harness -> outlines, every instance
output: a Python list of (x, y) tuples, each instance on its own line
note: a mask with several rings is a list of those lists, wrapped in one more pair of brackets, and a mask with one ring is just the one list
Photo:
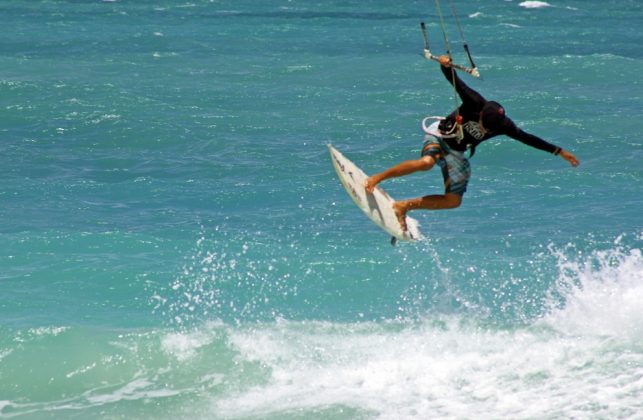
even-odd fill
[[(425, 133), (441, 139), (454, 139), (459, 145), (464, 137), (463, 126), (461, 122), (455, 123), (450, 126), (447, 124), (448, 120), (444, 117), (436, 116), (427, 116), (422, 121), (422, 128)], [(476, 141), (468, 145), (469, 149), (469, 159), (475, 154), (476, 148), (482, 140), (476, 140)]]
[[(457, 142), (460, 143), (464, 137), (464, 134), (462, 130), (461, 124), (455, 124), (451, 127), (445, 133), (444, 128), (446, 127), (440, 127), (442, 122), (447, 120), (445, 117), (435, 116), (426, 116), (422, 121), (422, 125), (423, 131), (427, 134), (437, 137), (445, 139), (456, 139)], [(427, 126), (428, 121), (434, 121), (429, 125)]]

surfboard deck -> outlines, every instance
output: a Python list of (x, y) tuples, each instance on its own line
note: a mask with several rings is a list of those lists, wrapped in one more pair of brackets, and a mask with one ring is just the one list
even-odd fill
[(370, 219), (383, 230), (391, 235), (392, 239), (391, 243), (394, 245), (396, 240), (407, 241), (416, 241), (422, 238), (417, 221), (409, 216), (406, 217), (408, 231), (403, 231), (392, 208), (394, 201), (378, 184), (372, 194), (368, 194), (364, 187), (364, 182), (368, 177), (360, 168), (347, 158), (330, 144), (328, 146), (330, 152), (333, 165), (342, 184), (355, 203), (366, 215)]

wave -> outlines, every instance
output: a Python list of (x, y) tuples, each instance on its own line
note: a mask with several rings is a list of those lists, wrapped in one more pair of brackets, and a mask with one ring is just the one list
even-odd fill
[[(407, 287), (402, 298), (389, 297), (397, 305), (406, 307), (399, 316), (369, 320), (314, 319), (279, 315), (263, 320), (240, 316), (225, 320), (216, 319), (217, 309), (241, 302), (237, 294), (234, 301), (207, 284), (226, 278), (235, 290), (252, 282), (277, 291), (295, 293), (286, 286), (270, 286), (271, 273), (279, 272), (279, 261), (268, 254), (266, 266), (253, 254), (250, 273), (242, 259), (253, 251), (246, 242), (213, 253), (205, 239), (199, 239), (196, 256), (189, 258), (183, 273), (166, 291), (177, 293), (182, 299), (157, 298), (158, 310), (182, 319), (160, 327), (126, 330), (57, 325), (12, 330), (0, 328), (0, 417), (64, 415), (140, 418), (285, 418), (292, 417), (337, 418), (403, 418), (504, 417), (633, 417), (643, 409), (641, 398), (643, 370), (643, 261), (639, 237), (623, 236), (606, 244), (551, 246), (532, 256), (526, 266), (481, 276), (482, 267), (464, 266), (479, 282), (478, 289), (465, 289), (461, 274), (448, 271), (453, 262), (438, 259), (437, 244), (426, 244), (443, 282), (441, 292), (460, 303), (460, 310), (441, 311), (421, 305), (416, 312), (409, 310), (435, 289)], [(498, 312), (473, 298), (483, 291), (494, 294), (489, 301), (506, 311), (519, 314), (510, 322), (498, 321)], [(262, 302), (267, 295), (244, 295)], [(245, 310), (253, 310), (257, 304), (249, 303)], [(540, 308), (526, 315), (525, 308)], [(553, 282), (539, 281), (553, 275)]]
[[(320, 418), (446, 418), (475, 416), (488, 417), (629, 417), (643, 409), (639, 396), (643, 371), (643, 350), (642, 345), (607, 339), (599, 334), (569, 335), (546, 324), (517, 329), (498, 329), (458, 316), (429, 318), (419, 322), (343, 323), (277, 320), (266, 323), (233, 326), (214, 322), (189, 331), (156, 331), (107, 334), (99, 338), (100, 350), (56, 356), (56, 370), (47, 369), (43, 360), (31, 360), (35, 378), (26, 383), (14, 382), (10, 391), (4, 380), (0, 417), (42, 414), (122, 416), (142, 418), (151, 414), (158, 418), (284, 418), (295, 414)], [(5, 361), (3, 378), (14, 381), (5, 364), (17, 363), (10, 354)], [(52, 339), (70, 338), (85, 332), (67, 330)], [(51, 390), (50, 383), (58, 383), (58, 390)], [(81, 370), (83, 361), (91, 363)]]
[[(290, 416), (325, 418), (445, 418), (477, 416), (484, 417), (633, 417), (643, 409), (640, 397), (643, 373), (643, 288), (640, 283), (643, 265), (640, 248), (625, 249), (618, 241), (611, 249), (583, 253), (573, 245), (551, 250), (558, 258), (559, 279), (548, 295), (549, 311), (529, 324), (503, 326), (466, 313), (425, 315), (421, 318), (355, 322), (282, 319), (263, 322), (235, 322), (209, 321), (193, 327), (171, 327), (132, 331), (101, 331), (70, 327), (35, 328), (1, 334), (2, 373), (0, 417), (48, 413), (167, 418), (286, 418)], [(31, 366), (33, 374), (26, 378), (21, 367)]]

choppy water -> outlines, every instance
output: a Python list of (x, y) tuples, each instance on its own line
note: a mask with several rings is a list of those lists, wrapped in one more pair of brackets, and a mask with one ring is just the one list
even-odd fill
[[(503, 137), (484, 143), (472, 160), (473, 177), (461, 208), (452, 211), (415, 213), (429, 239), (392, 248), (385, 234), (359, 213), (336, 179), (325, 144), (332, 143), (370, 173), (417, 156), (422, 143), (420, 120), (426, 113), (447, 114), (453, 106), (452, 92), (435, 65), (422, 59), (419, 21), (427, 21), (435, 52), (441, 52), (441, 36), (433, 2), (189, 1), (11, 1), (0, 3), (3, 36), (0, 45), (0, 166), (3, 170), (0, 201), (0, 418), (398, 419), (439, 418), (640, 418), (643, 406), (643, 314), (641, 85), (643, 5), (637, 1), (453, 2), (484, 80), (464, 79), (486, 97), (500, 101), (519, 126), (576, 153), (582, 164), (574, 170), (562, 160)], [(385, 182), (389, 194), (401, 198), (441, 192), (441, 175), (435, 171)], [(457, 29), (449, 18), (449, 36), (460, 61)]]

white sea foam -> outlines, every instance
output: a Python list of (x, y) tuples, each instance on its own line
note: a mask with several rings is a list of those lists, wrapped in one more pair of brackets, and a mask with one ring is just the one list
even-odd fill
[(91, 363), (90, 365), (84, 366), (80, 368), (70, 372), (66, 374), (66, 378), (72, 378), (72, 377), (77, 375), (86, 373), (91, 370), (95, 368), (97, 365), (96, 363)]
[(11, 354), (14, 350), (15, 349), (0, 349), (0, 362), (6, 357)]
[[(176, 401), (181, 407), (162, 418), (176, 418), (176, 412), (200, 418), (282, 418), (294, 413), (311, 418), (324, 418), (325, 411), (350, 410), (357, 418), (406, 419), (429, 418), (635, 418), (643, 409), (643, 340), (640, 327), (643, 323), (642, 300), (643, 259), (640, 248), (623, 249), (619, 238), (610, 249), (584, 253), (573, 246), (550, 250), (558, 259), (558, 282), (551, 294), (551, 310), (534, 323), (509, 327), (491, 326), (466, 314), (428, 317), (413, 321), (405, 320), (352, 323), (276, 320), (272, 322), (230, 325), (215, 321), (189, 330), (126, 335), (119, 333), (118, 338), (108, 338), (115, 362), (98, 357), (92, 362), (73, 365), (75, 370), (65, 374), (64, 380), (81, 382), (107, 367), (121, 372), (117, 380), (98, 382), (75, 395), (48, 402), (0, 402), (1, 415), (23, 415), (46, 412), (73, 413), (93, 407), (103, 407), (108, 414), (119, 410), (123, 403), (146, 404), (155, 399)], [(29, 332), (49, 336), (58, 332), (56, 328)], [(127, 367), (124, 360), (139, 360)]]
[(138, 378), (109, 393), (99, 393), (95, 394), (87, 393), (86, 400), (93, 405), (101, 405), (126, 400), (136, 400), (168, 397), (180, 394), (180, 391), (168, 389), (162, 389), (156, 388), (152, 381), (144, 378)]
[(55, 327), (46, 327), (30, 328), (28, 331), (29, 334), (33, 336), (57, 336), (62, 333), (68, 330), (70, 328), (65, 326)]
[(642, 389), (642, 355), (633, 351), (619, 351), (618, 347), (593, 337), (560, 336), (547, 329), (510, 332), (484, 330), (459, 326), (457, 320), (451, 320), (444, 329), (427, 324), (398, 331), (374, 325), (308, 325), (308, 332), (302, 332), (300, 324), (236, 335), (232, 339), (241, 354), (270, 368), (272, 375), (270, 382), (214, 403), (217, 411), (225, 416), (262, 415), (340, 405), (390, 418), (468, 417), (474, 414), (485, 417), (600, 416), (633, 413), (643, 408), (643, 404), (638, 397)]
[(558, 283), (558, 291), (563, 292), (565, 304), (562, 308), (553, 310), (545, 321), (568, 334), (585, 335), (593, 334), (632, 340), (643, 344), (643, 259), (640, 248), (626, 252), (618, 250), (597, 251), (586, 257), (570, 261), (563, 253), (559, 254), (561, 274)]
[(213, 400), (213, 410), (224, 417), (267, 416), (293, 411), (312, 412), (328, 407), (347, 407), (370, 417), (398, 419), (472, 417), (494, 418), (591, 417), (632, 417), (643, 411), (643, 338), (640, 327), (643, 323), (643, 260), (639, 249), (625, 251), (616, 249), (579, 257), (572, 261), (561, 254), (558, 307), (531, 325), (512, 329), (494, 328), (456, 316), (419, 322), (339, 324), (335, 323), (282, 321), (256, 328), (230, 330), (229, 342), (243, 359), (257, 363), (270, 371), (270, 379), (265, 383)]
[(541, 1), (524, 1), (519, 4), (519, 6), (526, 8), (536, 8), (549, 7), (552, 5), (548, 3)]
[(221, 325), (218, 323), (210, 323), (206, 329), (202, 330), (197, 330), (190, 332), (168, 333), (161, 340), (161, 346), (164, 352), (171, 355), (181, 362), (185, 361), (194, 357), (201, 348), (211, 343), (215, 337), (213, 333), (217, 327)]

